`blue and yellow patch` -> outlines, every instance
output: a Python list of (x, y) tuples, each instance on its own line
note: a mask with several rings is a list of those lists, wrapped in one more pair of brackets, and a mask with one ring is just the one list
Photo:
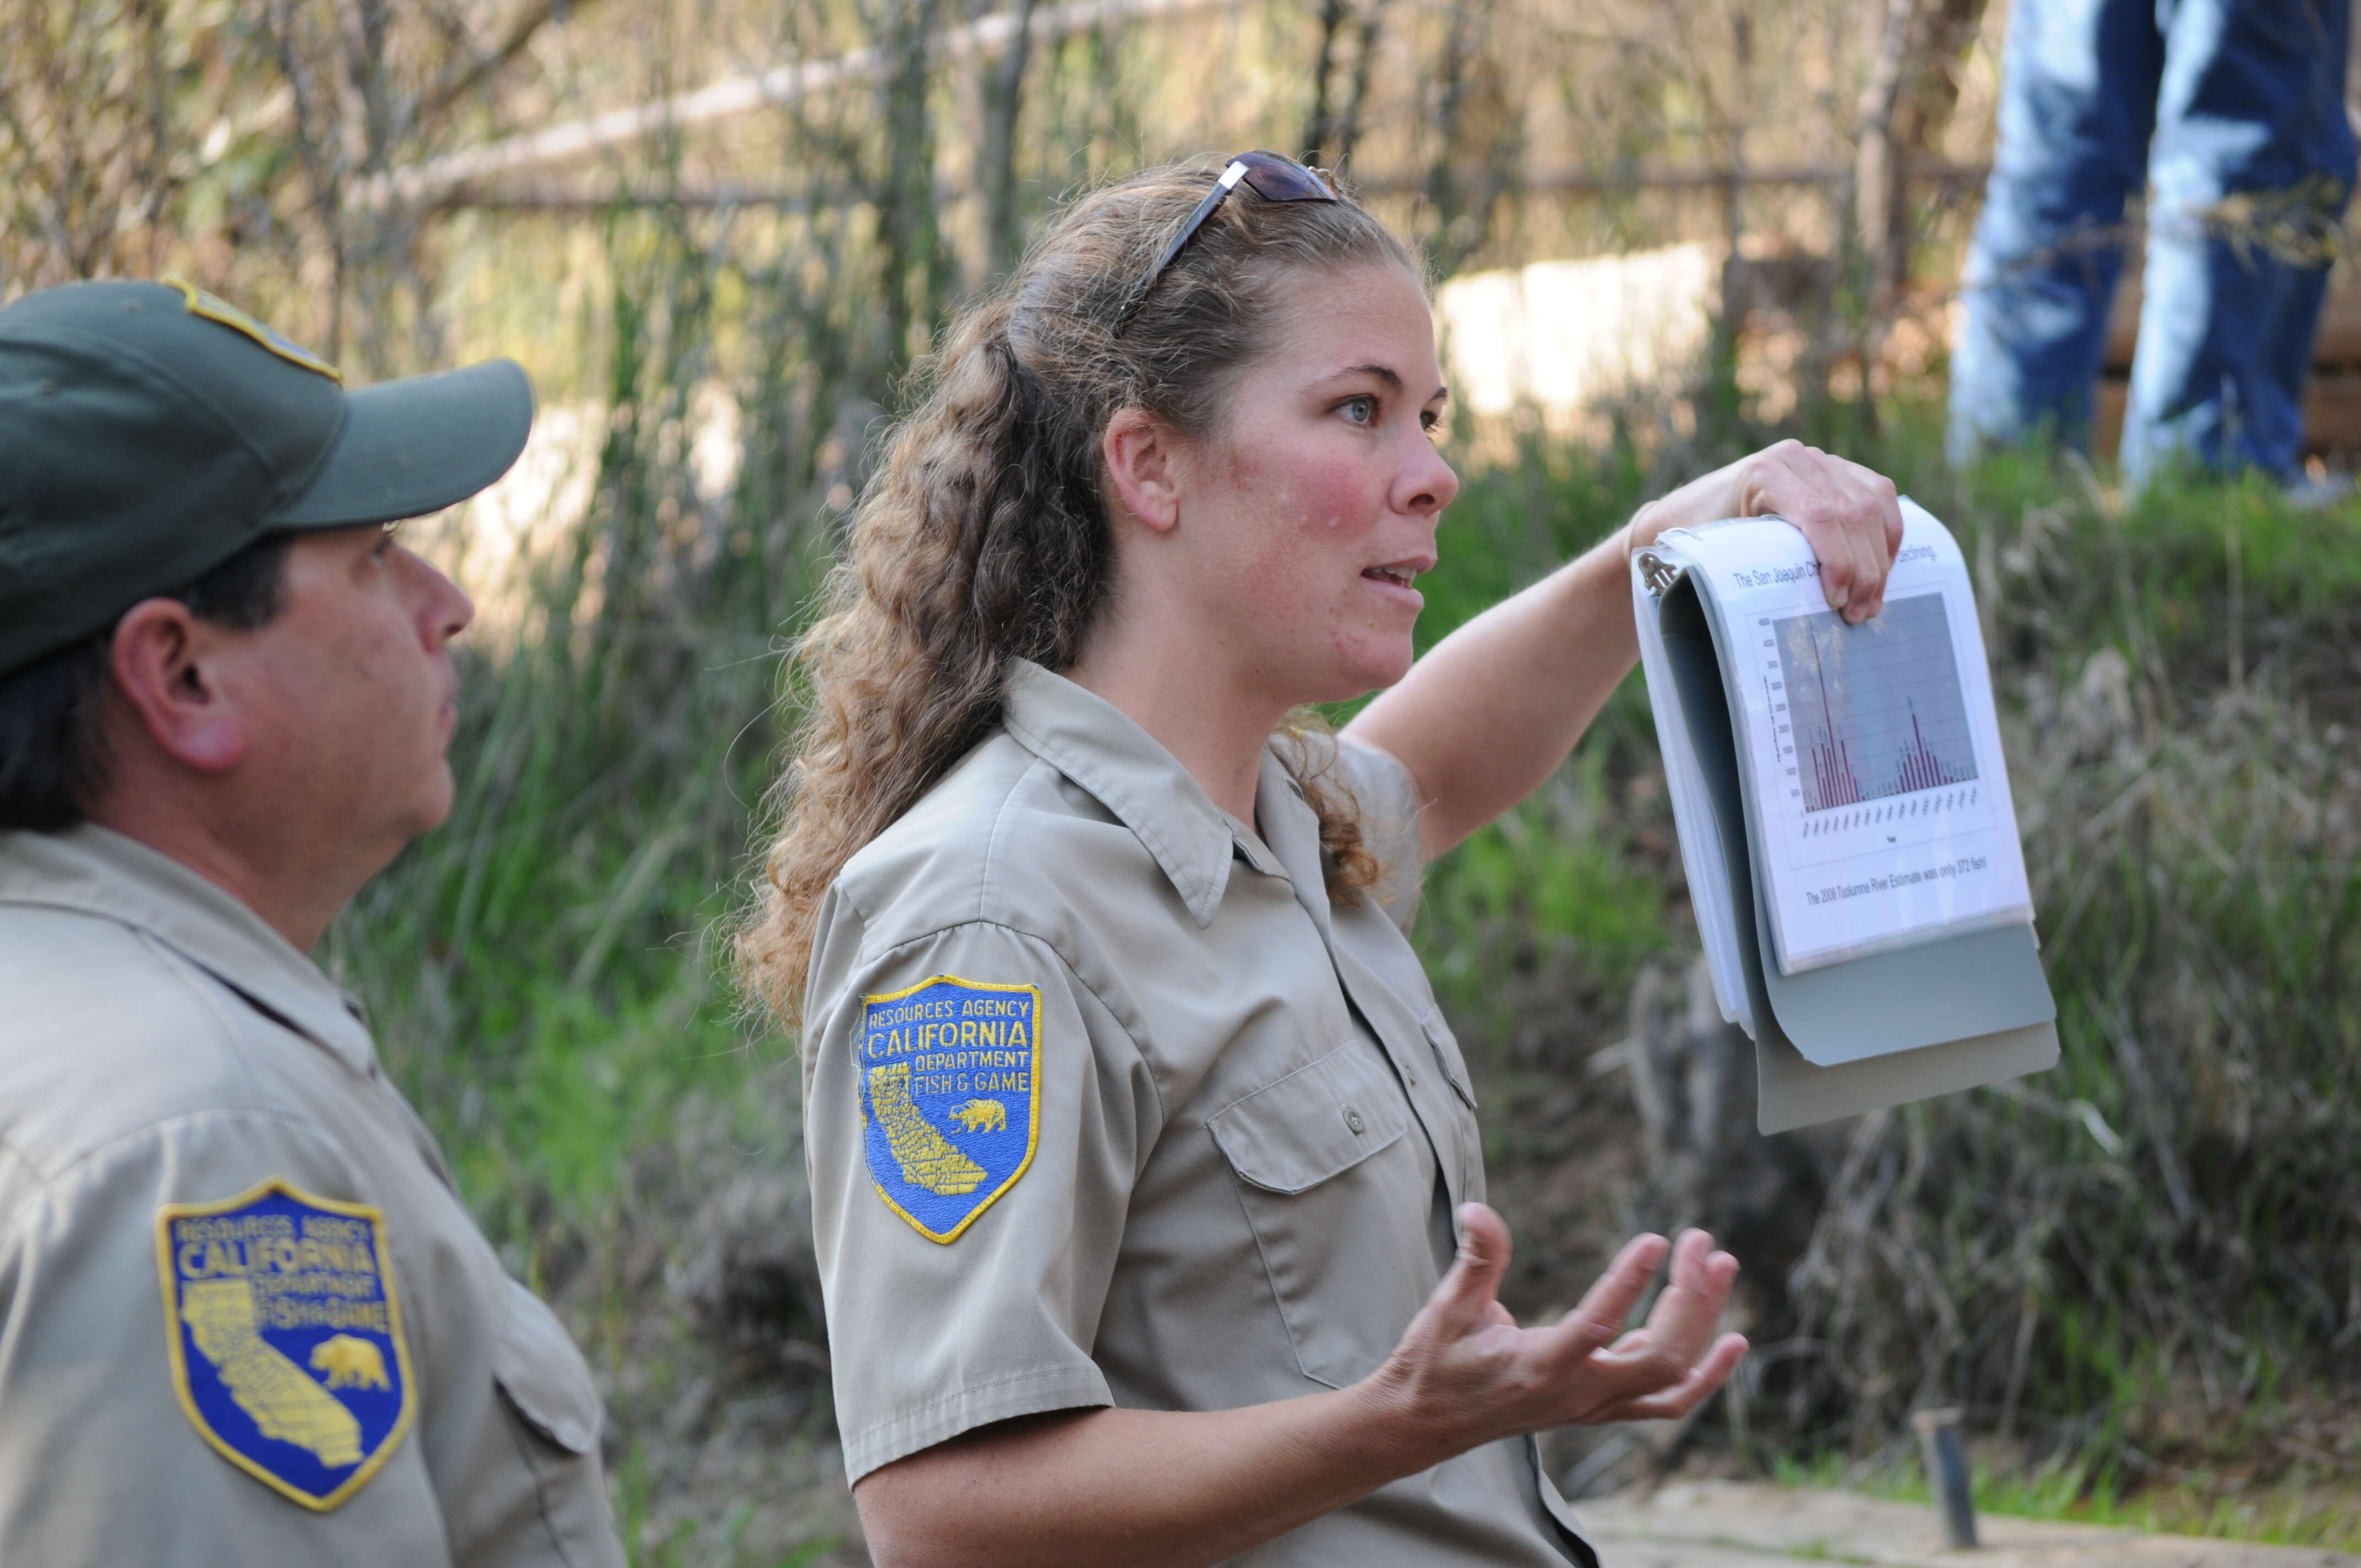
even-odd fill
[(1032, 985), (979, 982), (944, 974), (897, 992), (867, 996), (860, 1039), (860, 1097), (867, 1164), (877, 1190), (887, 1204), (932, 1242), (951, 1243), (1021, 1177), (1032, 1158), (1038, 1136), (1040, 992)]
[(277, 356), (342, 384), (341, 372), (258, 319), (177, 275), (167, 275), (160, 281), (182, 293), (188, 313), (225, 325), (249, 338)]
[(245, 1193), (218, 1202), (167, 1205), (158, 1212), (157, 1235), (170, 1376), (183, 1410), (206, 1442), (234, 1464), (288, 1497), (315, 1510), (333, 1510), (379, 1470), (412, 1422), (416, 1402), (382, 1215), (376, 1208), (311, 1196), (274, 1178)]

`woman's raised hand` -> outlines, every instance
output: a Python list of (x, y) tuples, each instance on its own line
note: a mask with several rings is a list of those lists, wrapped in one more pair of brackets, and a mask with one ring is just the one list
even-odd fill
[(1901, 543), (1903, 525), (1894, 482), (1868, 468), (1790, 438), (1699, 478), (1642, 508), (1631, 523), (1630, 548), (1643, 548), (1666, 528), (1700, 524), (1733, 517), (1774, 515), (1795, 524), (1806, 535), (1821, 564), (1822, 584), (1830, 605), (1855, 624), (1874, 615), (1883, 606), (1886, 576)]
[[(1739, 1266), (1704, 1231), (1686, 1231), (1673, 1245), (1652, 1234), (1631, 1240), (1575, 1310), (1553, 1326), (1521, 1329), (1496, 1296), (1511, 1252), (1506, 1225), (1493, 1209), (1470, 1202), (1458, 1210), (1460, 1241), (1457, 1260), (1369, 1384), (1399, 1404), (1411, 1427), (1444, 1454), (1553, 1426), (1674, 1418), (1688, 1412), (1727, 1379), (1748, 1348), (1739, 1334), (1714, 1335)], [(1624, 1324), (1669, 1251), (1672, 1276), (1642, 1326), (1626, 1331)]]

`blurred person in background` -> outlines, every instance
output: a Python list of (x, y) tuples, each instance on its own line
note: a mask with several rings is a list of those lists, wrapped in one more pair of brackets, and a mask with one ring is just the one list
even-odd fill
[(346, 392), (333, 367), (193, 286), (121, 281), (49, 289), (0, 308), (0, 1561), (10, 1564), (367, 1565), (370, 1568), (620, 1568), (597, 1448), (603, 1415), (588, 1368), (554, 1313), (509, 1276), (456, 1192), (431, 1137), (384, 1073), (358, 1009), (306, 956), (355, 892), (449, 809), (456, 679), (447, 647), (473, 613), (456, 586), (394, 540), (390, 521), (443, 509), (497, 479), (522, 448), (533, 410), (524, 373), (507, 360)]
[(1964, 322), (1951, 360), (1949, 450), (1955, 463), (2040, 430), (2072, 445), (2086, 443), (2111, 302), (2128, 249), (2122, 229), (2128, 197), (2147, 189), (2144, 295), (2121, 448), (2122, 468), (2136, 484), (2178, 457), (2219, 472), (2254, 466), (2290, 485), (2301, 482), (2304, 381), (2356, 170), (2356, 143), (2344, 101), (2351, 0), (2015, 0), (2008, 20), (1995, 162), (1962, 279)]
[[(1488, 1206), (1467, 1067), (1408, 938), (1422, 867), (1545, 781), (1638, 659), (1626, 559), (1667, 527), (1776, 511), (1813, 539), (1830, 602), (1855, 621), (1876, 612), (1902, 527), (1892, 485), (1866, 469), (1789, 442), (1653, 501), (1602, 544), (1462, 628), (1413, 666), (1412, 630), (1456, 478), (1432, 439), (1446, 401), (1421, 266), (1396, 236), (1314, 170), (1263, 152), (1211, 171), (1159, 168), (1087, 196), (1056, 220), (1007, 286), (950, 327), (927, 400), (895, 431), (801, 659), (810, 700), (791, 751), (764, 901), (741, 938), (748, 979), (802, 1035), (807, 1152), (839, 1427), (869, 1547), (879, 1564), (1595, 1564), (1532, 1436), (1554, 1425), (1680, 1417), (1723, 1383), (1745, 1344), (1716, 1331), (1738, 1266), (1699, 1232), (1631, 1241), (1577, 1308), (1552, 1326), (1520, 1328), (1497, 1299), (1510, 1241)], [(1339, 736), (1303, 709), (1389, 687)], [(1639, 1328), (1625, 1320), (1666, 1262), (1670, 1279)]]

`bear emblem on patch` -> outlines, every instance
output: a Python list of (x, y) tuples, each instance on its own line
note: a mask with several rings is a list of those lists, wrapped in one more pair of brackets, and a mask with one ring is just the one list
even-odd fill
[(380, 1210), (313, 1196), (275, 1178), (243, 1194), (214, 1202), (167, 1205), (158, 1212), (157, 1233), (169, 1364), (177, 1398), (202, 1438), (225, 1457), (283, 1496), (313, 1510), (333, 1510), (379, 1470), (412, 1422), (416, 1400)]
[(944, 974), (902, 991), (866, 997), (859, 1044), (859, 1092), (866, 1161), (874, 1185), (886, 1204), (928, 1239), (945, 1245), (958, 1238), (1028, 1167), (1038, 1139), (1040, 992), (1033, 985), (975, 981)]

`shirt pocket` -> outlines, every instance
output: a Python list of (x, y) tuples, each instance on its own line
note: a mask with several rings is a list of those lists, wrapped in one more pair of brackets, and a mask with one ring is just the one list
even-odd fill
[(513, 1279), (508, 1279), (507, 1318), (493, 1356), (493, 1379), (512, 1409), (535, 1434), (577, 1458), (590, 1455), (597, 1447), (603, 1419), (602, 1407), (588, 1366), (556, 1315), (533, 1294)]
[(1393, 1347), (1434, 1281), (1425, 1227), (1433, 1198), (1422, 1163), (1405, 1140), (1413, 1134), (1408, 1107), (1370, 1047), (1353, 1040), (1228, 1106), (1207, 1123), (1213, 1138), (1230, 1167), (1277, 1305), (1304, 1376), (1332, 1387), (1345, 1387), (1375, 1370)]

